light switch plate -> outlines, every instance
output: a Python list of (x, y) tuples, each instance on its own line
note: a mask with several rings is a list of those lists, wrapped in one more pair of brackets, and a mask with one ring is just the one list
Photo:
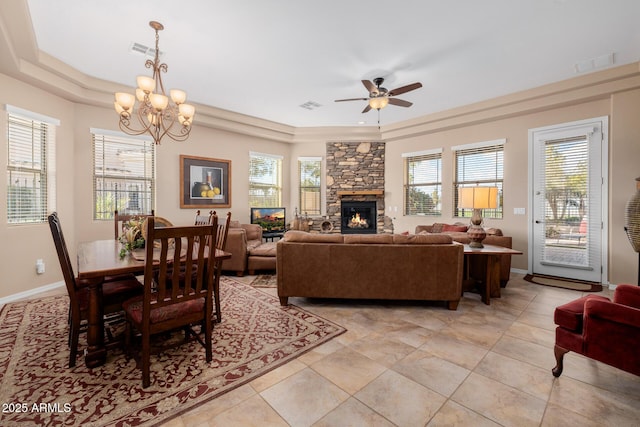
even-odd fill
[(516, 215), (525, 215), (526, 213), (526, 212), (525, 208), (514, 208), (513, 212), (515, 216)]

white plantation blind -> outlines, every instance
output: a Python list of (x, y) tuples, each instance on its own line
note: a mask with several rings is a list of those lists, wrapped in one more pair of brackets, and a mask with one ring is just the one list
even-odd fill
[(415, 153), (411, 153), (403, 154), (405, 174), (404, 197), (405, 204), (404, 209), (405, 215), (441, 215), (442, 176), (441, 178), (442, 149)]
[(48, 213), (56, 209), (55, 198), (56, 191), (55, 160), (55, 127), (60, 124), (58, 120), (7, 105), (8, 121), (7, 206), (7, 223), (12, 224), (20, 224), (41, 223), (46, 221)]
[(249, 205), (252, 207), (279, 207), (281, 204), (282, 182), (282, 156), (252, 152), (250, 153), (249, 188)]
[(498, 203), (496, 209), (483, 209), (482, 216), (486, 218), (503, 218), (503, 183), (504, 161), (504, 147), (505, 139), (453, 147), (455, 160), (455, 177), (453, 191), (454, 198), (453, 203), (454, 217), (471, 217), (472, 209), (458, 208), (458, 189), (462, 187), (481, 186), (498, 187)]
[(300, 213), (304, 213), (312, 215), (321, 215), (321, 157), (305, 157), (298, 159), (299, 193), (299, 201)]
[(600, 256), (597, 252), (586, 250), (576, 251), (575, 248), (589, 243), (588, 235), (594, 235), (599, 231), (600, 223), (588, 221), (588, 213), (590, 208), (600, 209), (599, 200), (589, 200), (588, 168), (589, 164), (589, 143), (587, 135), (576, 136), (545, 141), (544, 158), (544, 173), (539, 176), (545, 180), (538, 185), (544, 189), (545, 201), (544, 213), (545, 223), (545, 236), (550, 244), (538, 248), (543, 252), (541, 259), (543, 263), (553, 264), (566, 264), (581, 268), (588, 268), (596, 263), (591, 257)]
[(97, 129), (91, 129), (93, 148), (94, 169), (93, 176), (93, 204), (94, 220), (111, 220), (116, 209), (121, 213), (134, 215), (139, 214), (151, 214), (155, 203), (155, 144), (151, 139), (130, 137), (116, 132)]

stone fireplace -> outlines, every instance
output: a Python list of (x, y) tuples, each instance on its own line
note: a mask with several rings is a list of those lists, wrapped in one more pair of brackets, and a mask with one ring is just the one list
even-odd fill
[[(346, 233), (376, 233), (393, 232), (393, 227), (390, 219), (385, 216), (384, 190), (385, 186), (385, 142), (327, 142), (326, 147), (326, 216), (318, 225), (318, 231), (325, 232), (344, 233), (346, 228)], [(369, 206), (367, 222), (369, 227), (349, 227), (347, 221), (351, 218), (344, 219), (343, 203), (365, 203)], [(364, 213), (360, 212), (361, 219)]]

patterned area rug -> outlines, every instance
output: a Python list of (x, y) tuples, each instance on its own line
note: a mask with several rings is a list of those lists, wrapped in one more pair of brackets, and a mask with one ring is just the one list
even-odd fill
[(277, 277), (274, 273), (273, 275), (259, 275), (251, 282), (251, 286), (261, 288), (277, 288)]
[(344, 328), (294, 306), (280, 307), (278, 298), (227, 277), (221, 277), (222, 323), (214, 326), (213, 362), (206, 364), (204, 347), (195, 341), (151, 357), (151, 386), (144, 390), (141, 385), (141, 373), (133, 359), (129, 359), (119, 350), (109, 352), (106, 365), (90, 370), (80, 358), (76, 367), (68, 369), (67, 324), (68, 297), (60, 296), (7, 304), (0, 312), (0, 402), (4, 405), (0, 414), (0, 425), (131, 426), (155, 425), (168, 420), (261, 375), (344, 332)]
[(573, 290), (585, 292), (599, 292), (603, 289), (600, 283), (581, 281), (550, 276), (526, 274), (524, 278), (528, 282), (546, 286), (558, 287)]

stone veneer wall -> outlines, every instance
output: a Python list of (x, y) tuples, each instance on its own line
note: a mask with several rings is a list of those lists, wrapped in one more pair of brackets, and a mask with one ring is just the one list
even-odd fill
[[(393, 226), (390, 218), (385, 216), (384, 192), (385, 186), (385, 142), (363, 142), (359, 143), (327, 142), (326, 147), (326, 218), (313, 218), (312, 231), (340, 233), (341, 216), (340, 207), (341, 199), (359, 201), (366, 201), (375, 200), (377, 204), (377, 233), (393, 232)], [(370, 190), (378, 190), (383, 193), (379, 195), (338, 195), (338, 191), (367, 191)]]

